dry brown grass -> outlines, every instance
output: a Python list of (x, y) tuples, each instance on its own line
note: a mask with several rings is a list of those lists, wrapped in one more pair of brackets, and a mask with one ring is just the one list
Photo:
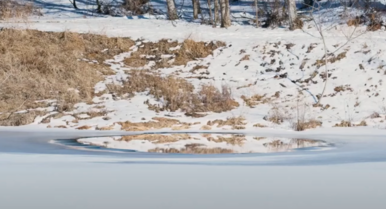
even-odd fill
[(111, 124), (113, 125), (102, 127), (97, 126), (99, 127), (96, 127), (96, 130), (113, 130), (114, 128), (114, 124)]
[(154, 97), (156, 101), (163, 101), (161, 105), (152, 104), (148, 101), (145, 102), (151, 110), (158, 112), (161, 111), (175, 111), (180, 110), (194, 116), (194, 113), (201, 112), (222, 112), (231, 110), (239, 105), (232, 97), (231, 89), (224, 85), (221, 90), (211, 85), (202, 85), (199, 91), (195, 93), (195, 88), (191, 83), (184, 79), (172, 76), (163, 77), (161, 75), (143, 70), (138, 71), (133, 69), (129, 74), (130, 76), (128, 80), (124, 82), (123, 86), (114, 86), (115, 92), (119, 95), (129, 94), (129, 96), (133, 96), (139, 92), (146, 92)]
[(241, 116), (237, 116), (239, 117), (230, 117), (225, 120), (218, 119), (213, 121), (208, 121), (207, 124), (209, 126), (217, 125), (217, 127), (230, 126), (234, 129), (245, 129), (244, 125), (245, 126), (246, 125), (245, 121), (245, 117)]
[(280, 124), (284, 122), (286, 120), (290, 119), (290, 118), (283, 108), (276, 105), (274, 105), (267, 115), (263, 118), (264, 120), (269, 121), (273, 123)]
[(342, 120), (341, 122), (334, 125), (334, 127), (350, 127), (363, 126), (367, 126), (367, 125), (366, 121), (361, 121), (360, 123), (356, 124), (355, 124), (350, 121), (348, 121)]
[(200, 144), (186, 144), (184, 149), (168, 148), (157, 148), (149, 150), (147, 151), (149, 152), (168, 153), (174, 153), (193, 154), (216, 154), (233, 153), (233, 150), (221, 148), (207, 148)]
[(266, 94), (262, 95), (256, 94), (251, 97), (247, 97), (243, 95), (242, 94), (241, 99), (243, 99), (246, 105), (250, 107), (250, 108), (254, 108), (256, 106), (260, 104), (263, 104), (269, 101), (269, 98), (265, 98)]
[(308, 121), (300, 120), (298, 121), (293, 123), (292, 126), (293, 130), (298, 131), (303, 131), (307, 129), (311, 129), (319, 127), (322, 125), (322, 122), (317, 120), (313, 120), (313, 119)]
[(0, 122), (0, 126), (18, 126), (32, 123), (37, 116), (41, 116), (45, 114), (44, 112), (38, 111), (29, 111), (25, 113), (16, 113), (8, 114), (8, 116), (1, 119)]
[(264, 128), (268, 126), (258, 123), (257, 123), (252, 126), (255, 127)]
[(34, 14), (38, 15), (42, 15), (41, 14), (38, 8), (36, 8), (33, 4), (33, 2), (28, 2), (20, 3), (20, 1), (14, 0), (1, 0), (0, 3), (0, 20), (4, 20), (12, 18), (20, 18), (25, 19), (30, 16)]
[[(332, 63), (334, 63), (343, 59), (347, 57), (346, 56), (347, 52), (345, 51), (346, 52), (342, 52), (337, 55), (330, 55), (330, 56), (327, 60), (327, 62)], [(319, 60), (315, 60), (317, 61), (312, 65), (315, 66), (319, 69), (321, 67), (325, 65), (325, 59), (323, 58)]]
[(81, 34), (66, 32), (57, 33), (49, 32), (43, 32), (32, 30), (24, 30), (2, 29), (0, 33), (0, 112), (4, 113), (2, 119), (7, 118), (10, 113), (20, 110), (37, 107), (35, 101), (47, 99), (57, 99), (57, 111), (66, 111), (71, 109), (75, 103), (82, 101), (90, 101), (93, 96), (94, 87), (97, 82), (103, 79), (99, 72), (105, 71), (107, 66), (95, 64), (91, 64), (83, 59), (92, 60), (96, 60), (100, 63), (106, 59), (111, 58), (115, 55), (128, 50), (133, 44), (132, 40), (124, 38), (109, 38), (101, 35)]
[[(159, 68), (169, 67), (173, 65), (186, 65), (189, 61), (193, 61), (202, 58), (204, 58), (212, 54), (215, 49), (225, 46), (225, 43), (221, 42), (211, 42), (207, 43), (203, 42), (197, 42), (188, 38), (184, 42), (180, 43), (176, 41), (171, 41), (164, 39), (157, 42), (149, 42), (143, 43), (139, 46), (138, 50), (132, 53), (130, 57), (126, 58), (124, 61), (125, 64), (132, 67), (141, 67), (151, 61), (155, 62), (154, 68), (158, 69)], [(163, 55), (170, 55), (170, 58), (164, 58)], [(169, 61), (173, 59), (175, 60), (170, 64)]]
[(179, 127), (180, 126), (189, 126), (193, 124), (180, 122), (179, 120), (166, 118), (160, 117), (156, 117), (152, 118), (152, 121), (145, 122), (133, 123), (129, 121), (123, 122), (118, 122), (119, 126), (120, 124), (122, 130), (131, 131), (144, 131), (154, 129), (171, 128), (175, 126)]
[(83, 126), (78, 127), (75, 129), (82, 130), (87, 130), (93, 128), (91, 126), (85, 125)]

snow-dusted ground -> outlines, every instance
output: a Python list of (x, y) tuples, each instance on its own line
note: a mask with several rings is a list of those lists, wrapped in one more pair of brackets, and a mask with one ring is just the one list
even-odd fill
[[(208, 79), (199, 80), (192, 78), (187, 80), (197, 87), (204, 83), (210, 83), (220, 88), (223, 84), (231, 87), (233, 96), (239, 103), (239, 107), (231, 111), (220, 113), (211, 113), (201, 118), (186, 117), (183, 112), (155, 112), (150, 110), (142, 103), (147, 100), (157, 103), (151, 96), (141, 93), (130, 99), (114, 99), (110, 93), (94, 98), (94, 104), (78, 104), (76, 109), (67, 115), (57, 119), (52, 118), (48, 124), (41, 123), (42, 117), (37, 118), (32, 127), (58, 127), (75, 128), (89, 125), (93, 129), (110, 126), (114, 131), (122, 128), (116, 123), (125, 121), (138, 122), (151, 121), (155, 116), (176, 119), (182, 122), (192, 123), (191, 130), (198, 130), (209, 121), (241, 116), (246, 119), (245, 131), (260, 130), (253, 125), (264, 126), (270, 129), (278, 129), (291, 130), (294, 122), (300, 117), (304, 116), (305, 120), (319, 120), (324, 128), (329, 128), (346, 121), (356, 125), (365, 122), (367, 126), (379, 129), (386, 129), (386, 115), (385, 90), (383, 81), (386, 74), (384, 29), (374, 32), (364, 32), (364, 27), (354, 28), (338, 22), (342, 20), (336, 17), (342, 10), (338, 7), (316, 12), (316, 18), (326, 29), (324, 33), (328, 51), (338, 57), (342, 54), (342, 59), (332, 61), (328, 66), (330, 75), (325, 94), (319, 107), (311, 107), (316, 101), (316, 96), (322, 92), (324, 85), (323, 77), (324, 67), (318, 68), (315, 64), (322, 59), (324, 53), (322, 41), (312, 22), (305, 22), (304, 30), (289, 31), (285, 28), (265, 29), (236, 24), (227, 29), (222, 29), (181, 20), (173, 23), (151, 16), (147, 19), (138, 18), (99, 16), (81, 14), (71, 8), (67, 1), (58, 0), (54, 1), (41, 1), (38, 5), (43, 6), (43, 17), (31, 17), (28, 22), (9, 21), (1, 22), (0, 26), (5, 27), (36, 29), (46, 31), (62, 31), (66, 30), (78, 32), (103, 34), (114, 37), (130, 37), (134, 40), (157, 41), (163, 38), (181, 41), (190, 38), (196, 41), (224, 41), (228, 46), (216, 50), (213, 55), (200, 60), (189, 62), (187, 66), (178, 66), (160, 69), (163, 75), (170, 75), (179, 70), (178, 76), (183, 78), (197, 75), (189, 71), (196, 65), (207, 65)], [(116, 148), (144, 151), (154, 148), (180, 148), (192, 143), (202, 144), (209, 148), (215, 147), (230, 148), (236, 152), (269, 152), (271, 148), (262, 146), (278, 138), (269, 138), (258, 141), (248, 135), (242, 146), (214, 143), (209, 141), (204, 137), (199, 136), (195, 139), (185, 140), (172, 143), (156, 144), (142, 140), (135, 140), (128, 142), (117, 141), (116, 138), (92, 139), (82, 140), (86, 142)], [(122, 79), (130, 79), (124, 72), (131, 69), (122, 64), (123, 59), (130, 56), (130, 51), (105, 62), (117, 73), (95, 86), (96, 93), (104, 89), (106, 83), (118, 83)], [(108, 121), (103, 116), (73, 122), (75, 118), (69, 115), (90, 111), (99, 111), (94, 107), (102, 105), (107, 112)], [(266, 102), (260, 102), (252, 109), (240, 97), (250, 97), (257, 95), (265, 95)], [(265, 120), (266, 116), (279, 114), (287, 119), (282, 123), (278, 124)], [(229, 130), (232, 128), (211, 126), (212, 130)], [(87, 5), (77, 5), (90, 12)], [(356, 39), (348, 40), (350, 34)], [(285, 142), (289, 139), (278, 139)], [(143, 43), (138, 41), (137, 47)], [(314, 71), (320, 73), (315, 76)]]

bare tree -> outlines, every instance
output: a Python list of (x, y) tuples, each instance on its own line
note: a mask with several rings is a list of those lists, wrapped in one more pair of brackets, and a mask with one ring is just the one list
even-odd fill
[(100, 0), (96, 0), (97, 10), (98, 13), (102, 13), (102, 7), (101, 9), (102, 6)]
[[(323, 49), (324, 53), (322, 60), (323, 60), (324, 70), (324, 83), (322, 91), (317, 97), (318, 97), (318, 102), (317, 100), (316, 105), (320, 105), (320, 103), (325, 94), (326, 88), (329, 82), (329, 77), (330, 77), (332, 73), (329, 73), (329, 58), (335, 56), (335, 52), (336, 53), (353, 40), (363, 35), (366, 31), (357, 31), (358, 25), (355, 26), (352, 31), (348, 34), (343, 33), (346, 39), (346, 42), (345, 42), (332, 52), (328, 50), (328, 48), (325, 34), (323, 33), (328, 29), (334, 27), (334, 23), (328, 27), (324, 28), (323, 17), (325, 15), (321, 14), (319, 16), (320, 20), (316, 18), (313, 14), (314, 11), (320, 9), (314, 6), (309, 6), (312, 8), (309, 12), (310, 17), (319, 35), (319, 37), (309, 34), (312, 36), (320, 39), (323, 45)], [(318, 4), (315, 1), (314, 4)]]
[(209, 12), (209, 16), (210, 22), (213, 26), (214, 25), (213, 20), (212, 9), (211, 4), (211, 0), (207, 0), (208, 8)]
[(230, 26), (231, 24), (230, 15), (230, 11), (229, 0), (220, 0), (221, 17), (221, 27), (225, 27), (226, 28)]
[(177, 11), (176, 9), (174, 0), (166, 0), (167, 4), (168, 16), (169, 20), (173, 20), (178, 19)]
[(289, 20), (290, 30), (293, 30), (297, 28), (296, 19), (297, 21), (297, 13), (296, 4), (295, 0), (286, 0), (286, 4), (287, 4)]
[(258, 0), (254, 0), (255, 6), (255, 11), (256, 15), (255, 19), (256, 23), (256, 27), (259, 27), (260, 25), (258, 18), (259, 14), (258, 16)]
[(78, 9), (76, 2), (76, 0), (69, 0), (71, 4), (72, 4), (75, 9)]
[(200, 4), (199, 0), (192, 0), (193, 10), (193, 15), (194, 19), (197, 19), (198, 17), (199, 12), (200, 14)]
[(214, 25), (215, 27), (218, 23), (220, 19), (219, 16), (220, 9), (219, 0), (214, 0)]

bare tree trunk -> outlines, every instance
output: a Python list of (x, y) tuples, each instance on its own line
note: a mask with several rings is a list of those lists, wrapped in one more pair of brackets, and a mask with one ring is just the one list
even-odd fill
[(210, 24), (214, 25), (213, 22), (212, 10), (211, 5), (211, 0), (207, 0), (208, 7), (209, 13)]
[(76, 4), (76, 0), (69, 0), (75, 9), (79, 9), (78, 8)]
[(230, 26), (231, 24), (230, 17), (230, 13), (229, 0), (220, 0), (221, 16), (221, 27), (225, 27), (226, 28)]
[(99, 0), (96, 0), (97, 8), (97, 13), (102, 13), (101, 4)]
[(255, 11), (256, 15), (255, 19), (256, 23), (256, 27), (259, 27), (260, 25), (258, 17), (259, 17), (258, 12), (258, 0), (255, 0)]
[(220, 18), (219, 17), (219, 13), (220, 9), (219, 0), (214, 0), (214, 24), (216, 27), (218, 23)]
[(297, 28), (296, 21), (297, 17), (297, 13), (296, 4), (295, 0), (286, 0), (288, 11), (289, 20), (290, 26), (290, 30), (293, 30)]
[(198, 15), (200, 12), (200, 5), (199, 0), (192, 0), (193, 10), (193, 15), (194, 19), (198, 19)]
[(176, 9), (174, 0), (167, 0), (167, 4), (168, 14), (169, 20), (173, 20), (178, 19), (177, 11)]

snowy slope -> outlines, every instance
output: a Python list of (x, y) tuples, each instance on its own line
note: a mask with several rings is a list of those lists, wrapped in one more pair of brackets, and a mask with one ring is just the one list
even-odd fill
[[(213, 28), (209, 26), (179, 20), (173, 24), (164, 20), (121, 17), (97, 17), (89, 14), (85, 16), (72, 9), (68, 2), (62, 7), (57, 6), (65, 3), (58, 0), (49, 5), (42, 2), (44, 17), (32, 17), (28, 23), (12, 22), (1, 22), (0, 26), (43, 30), (44, 31), (61, 31), (68, 30), (76, 32), (105, 34), (109, 36), (130, 37), (134, 40), (155, 41), (165, 38), (182, 41), (188, 38), (198, 41), (224, 41), (227, 46), (215, 51), (213, 55), (200, 60), (189, 62), (187, 66), (181, 66), (160, 69), (162, 75), (175, 75), (183, 78), (197, 76), (190, 71), (196, 65), (207, 65), (208, 79), (199, 80), (192, 78), (187, 79), (197, 87), (204, 83), (209, 83), (219, 87), (226, 85), (231, 87), (233, 96), (241, 106), (231, 111), (220, 113), (211, 113), (201, 118), (186, 117), (182, 112), (163, 112), (157, 113), (148, 109), (143, 103), (149, 99), (154, 102), (150, 96), (139, 94), (129, 100), (121, 99), (115, 100), (110, 93), (94, 98), (94, 104), (78, 104), (77, 109), (70, 114), (86, 112), (101, 104), (106, 107), (108, 120), (98, 117), (83, 120), (73, 123), (74, 118), (69, 115), (56, 119), (52, 118), (48, 125), (40, 122), (45, 117), (37, 118), (31, 126), (48, 127), (63, 126), (67, 128), (76, 128), (89, 125), (92, 129), (107, 127), (116, 130), (121, 130), (119, 122), (129, 121), (133, 122), (150, 121), (155, 117), (176, 118), (182, 122), (196, 124), (188, 128), (197, 130), (210, 121), (242, 116), (246, 119), (245, 130), (260, 130), (257, 126), (270, 128), (290, 130), (299, 117), (303, 117), (307, 120), (316, 120), (322, 122), (321, 127), (332, 127), (344, 121), (356, 125), (364, 124), (371, 127), (384, 129), (386, 116), (385, 91), (383, 81), (386, 71), (384, 44), (384, 30), (365, 33), (363, 27), (356, 28), (335, 23), (331, 28), (331, 22), (326, 23), (324, 34), (328, 52), (334, 54), (328, 58), (333, 59), (328, 65), (330, 77), (327, 81), (327, 88), (319, 106), (313, 107), (317, 100), (316, 96), (324, 90), (324, 66), (317, 67), (324, 54), (323, 42), (311, 21), (307, 23), (304, 30), (289, 31), (283, 28), (273, 29), (265, 29), (242, 25), (235, 25), (227, 29)], [(213, 144), (201, 136), (193, 139), (159, 145), (140, 140), (125, 142), (109, 139), (87, 139), (86, 143), (94, 143), (105, 146), (144, 151), (157, 147), (168, 147), (179, 148), (192, 143), (204, 144), (208, 147), (218, 147), (229, 148), (229, 144)], [(107, 62), (116, 73), (95, 87), (96, 92), (103, 90), (106, 84), (122, 79), (128, 79), (125, 70), (130, 70), (122, 65), (123, 58), (129, 57), (131, 53), (124, 53)], [(262, 146), (266, 143), (273, 142), (276, 138), (266, 139), (259, 141), (247, 135), (243, 147), (230, 147), (238, 152), (268, 152), (269, 148)], [(241, 97), (249, 98), (257, 94), (265, 96), (268, 100), (250, 108)], [(273, 114), (281, 114), (287, 119), (279, 125), (265, 119)], [(332, 18), (321, 12), (317, 17), (322, 22)], [(233, 127), (218, 127), (213, 126), (212, 130), (229, 130)], [(356, 37), (348, 40), (349, 35)], [(143, 43), (137, 42), (138, 47)], [(79, 7), (88, 7), (80, 4)]]

